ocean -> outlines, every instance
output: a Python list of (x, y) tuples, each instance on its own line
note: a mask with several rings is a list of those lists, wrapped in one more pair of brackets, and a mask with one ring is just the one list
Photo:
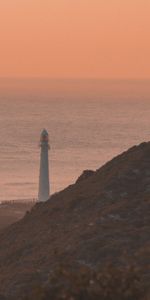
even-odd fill
[(39, 142), (41, 130), (44, 128), (48, 129), (50, 140), (50, 150), (49, 155), (50, 175), (51, 193), (54, 193), (75, 182), (84, 169), (97, 169), (109, 160), (123, 151), (136, 144), (150, 140), (150, 81), (146, 80), (99, 80), (89, 79), (85, 80), (37, 79), (0, 79), (0, 138), (1, 142), (0, 147), (0, 201), (9, 200), (17, 200), (37, 198), (38, 192), (39, 168), (39, 161), (40, 153)]

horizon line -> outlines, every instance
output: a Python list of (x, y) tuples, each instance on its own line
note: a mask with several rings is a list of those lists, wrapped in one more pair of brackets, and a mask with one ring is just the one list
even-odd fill
[(59, 80), (63, 81), (75, 80), (79, 81), (80, 80), (103, 81), (149, 81), (150, 79), (150, 77), (142, 78), (136, 77), (138, 78), (130, 77), (123, 77), (121, 78), (117, 77), (113, 78), (113, 77), (108, 78), (102, 77), (57, 77), (39, 76), (0, 76), (0, 80), (54, 80), (59, 81)]

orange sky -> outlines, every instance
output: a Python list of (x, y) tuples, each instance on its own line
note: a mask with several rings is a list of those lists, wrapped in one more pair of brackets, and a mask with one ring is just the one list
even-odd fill
[(150, 78), (150, 0), (0, 0), (0, 77), (26, 77), (30, 76), (51, 77), (87, 77), (110, 78)]

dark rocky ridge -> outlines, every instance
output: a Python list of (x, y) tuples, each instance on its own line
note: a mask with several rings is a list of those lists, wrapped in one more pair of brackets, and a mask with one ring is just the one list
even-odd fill
[(149, 275), (148, 271), (150, 248), (149, 236), (150, 238), (149, 216), (150, 194), (150, 142), (131, 148), (88, 176), (80, 178), (75, 184), (54, 195), (45, 203), (39, 203), (20, 221), (12, 225), (0, 234), (0, 285), (2, 294), (20, 295), (23, 290), (28, 290), (34, 282), (42, 281), (46, 281), (51, 270), (55, 269), (56, 265), (63, 262), (70, 262), (70, 264), (87, 265), (93, 268), (97, 265), (102, 265), (109, 261), (115, 264), (122, 264), (127, 260), (131, 261), (144, 268), (143, 281), (148, 282)]

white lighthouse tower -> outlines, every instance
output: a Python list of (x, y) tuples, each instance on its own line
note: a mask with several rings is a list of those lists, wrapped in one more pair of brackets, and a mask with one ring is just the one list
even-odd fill
[(46, 129), (44, 129), (41, 134), (40, 141), (41, 152), (40, 163), (40, 168), (39, 185), (38, 202), (43, 202), (48, 200), (50, 195), (49, 174), (49, 165), (48, 152), (50, 148), (49, 143), (49, 137), (48, 133)]

